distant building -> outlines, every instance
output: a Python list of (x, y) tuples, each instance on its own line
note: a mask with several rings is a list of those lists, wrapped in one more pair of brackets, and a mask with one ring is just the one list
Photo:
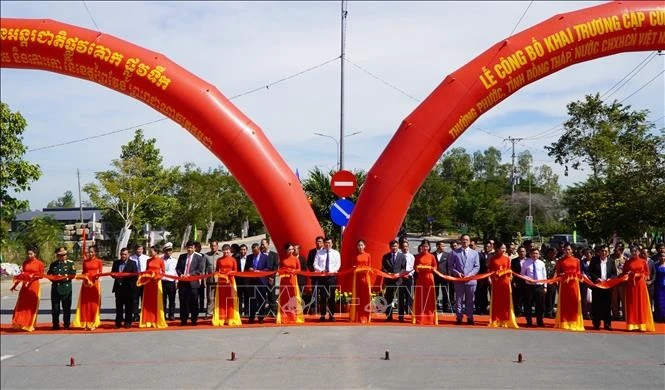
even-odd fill
[[(21, 224), (24, 224), (38, 217), (49, 216), (64, 225), (62, 239), (70, 248), (74, 248), (79, 241), (80, 243), (83, 233), (87, 234), (87, 241), (90, 242), (93, 238), (92, 233), (94, 233), (94, 241), (105, 241), (109, 239), (106, 233), (106, 227), (103, 218), (103, 210), (95, 207), (83, 207), (82, 212), (83, 222), (81, 222), (81, 208), (45, 208), (40, 211), (30, 211), (17, 214), (15, 218), (12, 222), (12, 230), (16, 231)], [(93, 227), (93, 218), (95, 222)]]

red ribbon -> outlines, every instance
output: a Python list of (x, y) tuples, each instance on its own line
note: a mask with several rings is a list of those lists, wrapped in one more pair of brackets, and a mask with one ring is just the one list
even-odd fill
[[(47, 279), (53, 282), (76, 279), (81, 280), (89, 286), (95, 283), (99, 278), (109, 276), (115, 278), (138, 277), (137, 285), (144, 285), (150, 281), (165, 278), (181, 281), (190, 282), (215, 277), (221, 277), (228, 280), (228, 277), (259, 278), (270, 277), (276, 274), (289, 275), (299, 275), (313, 277), (343, 276), (356, 271), (356, 267), (339, 272), (333, 273), (287, 270), (271, 271), (253, 271), (245, 272), (233, 271), (226, 273), (219, 273), (183, 276), (170, 275), (152, 272), (133, 273), (119, 272), (108, 272), (91, 275), (86, 274), (66, 275), (55, 275), (22, 273), (13, 277), (13, 285), (11, 290), (15, 292), (15, 287), (20, 283), (29, 283), (35, 280)], [(631, 280), (636, 281), (642, 274), (623, 275), (617, 278), (597, 283), (593, 283), (588, 277), (575, 273), (564, 274), (550, 279), (537, 280), (515, 273), (508, 269), (459, 278), (443, 274), (435, 268), (430, 266), (418, 266), (417, 269), (429, 270), (445, 280), (456, 282), (465, 282), (484, 279), (493, 275), (502, 276), (506, 274), (510, 274), (527, 282), (537, 284), (550, 284), (562, 281), (578, 280), (592, 287), (603, 289), (610, 289), (621, 283)], [(377, 269), (362, 266), (361, 271), (369, 272), (387, 279), (396, 279), (409, 276), (409, 272), (403, 272), (396, 275), (387, 273)]]

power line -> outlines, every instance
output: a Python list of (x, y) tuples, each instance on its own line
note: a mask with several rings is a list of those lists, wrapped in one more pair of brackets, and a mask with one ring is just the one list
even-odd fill
[(509, 35), (509, 37), (512, 36), (523, 19), (527, 12), (531, 6), (533, 4), (534, 0), (532, 0), (528, 5), (519, 19), (513, 29)]
[(346, 57), (345, 56), (344, 60), (365, 73), (384, 84), (397, 91), (407, 97), (415, 101), (420, 103), (422, 101), (419, 99), (414, 97), (403, 90), (388, 82), (359, 65), (353, 62)]
[(471, 128), (480, 131), (486, 134), (499, 139), (505, 141), (504, 139), (483, 129), (478, 126), (475, 125)]
[[(656, 57), (656, 53), (652, 52), (639, 64), (632, 70), (621, 80), (606, 92), (600, 97), (606, 99), (613, 95), (626, 85), (626, 84), (638, 74)], [(613, 89), (614, 89), (610, 94), (609, 92)]]
[(303, 74), (314, 70), (324, 66), (339, 59), (340, 55), (333, 58), (317, 65), (311, 67), (304, 70), (283, 78), (260, 87), (255, 88), (239, 94), (230, 97), (229, 100), (231, 100), (253, 93), (257, 92), (283, 82), (294, 78)]
[[(86, 141), (134, 129), (166, 120), (169, 118), (163, 117), (159, 119), (121, 129), (114, 130), (91, 136), (79, 139), (71, 140), (66, 142), (45, 146), (33, 149), (28, 149), (25, 153), (38, 151), (72, 144)], [(293, 78), (326, 65), (340, 58), (339, 56), (334, 58), (281, 79), (261, 87), (252, 89), (230, 97), (229, 100), (232, 100), (242, 96), (257, 92)]]
[(650, 80), (643, 85), (632, 93), (619, 102), (620, 104), (627, 100), (634, 95), (647, 86), (651, 83), (657, 78), (665, 72), (665, 70), (663, 70), (660, 72)]
[(67, 145), (85, 141), (106, 136), (109, 135), (126, 131), (149, 125), (166, 120), (169, 118), (163, 117), (163, 118), (155, 120), (141, 124), (132, 126), (127, 128), (120, 129), (107, 132), (96, 135), (74, 140), (68, 141), (61, 143), (27, 150), (26, 153), (33, 152)]
[(98, 26), (87, 5), (85, 1), (82, 1), (83, 4), (87, 12), (95, 27), (98, 32), (100, 32), (101, 31)]

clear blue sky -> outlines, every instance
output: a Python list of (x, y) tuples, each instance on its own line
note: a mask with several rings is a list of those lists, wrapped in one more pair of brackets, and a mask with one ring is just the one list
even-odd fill
[[(2, 17), (48, 18), (96, 30), (93, 19), (101, 31), (163, 54), (180, 65), (213, 84), (228, 97), (271, 83), (340, 55), (340, 2), (86, 2), (1, 2)], [(450, 73), (510, 34), (530, 2), (350, 2), (348, 6), (347, 59), (406, 93), (396, 90), (347, 62), (345, 125), (347, 133), (362, 131), (345, 142), (345, 168), (369, 169), (404, 118)], [(529, 139), (517, 144), (517, 153), (529, 148), (537, 164), (550, 164), (564, 186), (583, 179), (588, 172), (572, 172), (569, 177), (544, 153), (543, 145), (553, 142), (561, 132), (553, 131), (566, 118), (566, 104), (592, 92), (604, 93), (636, 67), (649, 53), (622, 54), (570, 67), (522, 89), (479, 119), (453, 146), (465, 148), (471, 152), (493, 145), (501, 149), (505, 163), (510, 160), (510, 144), (502, 140), (509, 136)], [(92, 83), (47, 72), (5, 69), (0, 71), (0, 98), (14, 110), (19, 110), (29, 123), (24, 142), (32, 149), (130, 127), (160, 119), (162, 115), (131, 98)], [(340, 65), (338, 60), (274, 86), (234, 99), (233, 103), (261, 127), (290, 166), (304, 176), (315, 166), (331, 170), (337, 161), (334, 141), (312, 134), (318, 132), (339, 137)], [(82, 185), (94, 180), (94, 172), (107, 169), (111, 160), (119, 156), (121, 146), (133, 136), (130, 130), (76, 144), (28, 152), (26, 158), (41, 165), (44, 176), (19, 198), (30, 200), (31, 209), (39, 209), (68, 190), (76, 191), (76, 169), (80, 168)], [(192, 162), (203, 168), (220, 166), (221, 162), (181, 127), (167, 120), (144, 126), (146, 137), (155, 137), (168, 167)], [(663, 75), (624, 102), (636, 108), (650, 110), (659, 127), (663, 127), (664, 80)], [(600, 2), (533, 2), (517, 28), (518, 32), (554, 15), (594, 5)], [(623, 100), (663, 70), (665, 56), (656, 57), (609, 99)]]

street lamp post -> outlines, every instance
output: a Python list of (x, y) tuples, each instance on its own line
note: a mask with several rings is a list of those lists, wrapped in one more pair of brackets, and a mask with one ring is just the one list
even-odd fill
[[(336, 145), (337, 158), (336, 161), (337, 166), (337, 170), (340, 170), (342, 167), (342, 161), (343, 157), (342, 154), (343, 152), (340, 147), (340, 143), (337, 138), (334, 137), (329, 135), (317, 132), (315, 132), (312, 134), (323, 137), (328, 138), (334, 141)], [(361, 133), (363, 131), (357, 131), (350, 134), (348, 134), (344, 135), (344, 138), (350, 137)]]

